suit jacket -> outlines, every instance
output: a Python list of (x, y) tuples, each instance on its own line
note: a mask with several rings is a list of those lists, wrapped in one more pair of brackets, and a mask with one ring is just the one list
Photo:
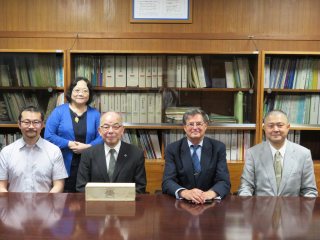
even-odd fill
[(226, 162), (226, 150), (225, 145), (221, 142), (205, 137), (203, 141), (203, 145), (201, 149), (201, 157), (200, 161), (201, 165), (201, 173), (197, 176), (194, 175), (192, 160), (187, 140), (186, 137), (178, 141), (168, 145), (165, 154), (165, 167), (162, 184), (162, 192), (175, 196), (175, 192), (180, 188), (192, 189), (197, 188), (206, 191), (211, 189), (216, 192), (219, 196), (223, 197), (230, 192), (230, 184), (229, 173)]
[(106, 157), (104, 146), (104, 144), (99, 144), (91, 147), (85, 150), (81, 155), (81, 159), (78, 171), (76, 187), (77, 191), (81, 192), (85, 192), (85, 186), (87, 182), (118, 182), (125, 183), (127, 182), (136, 183), (136, 193), (145, 193), (146, 183), (145, 163), (144, 158), (143, 151), (135, 146), (122, 141), (116, 162), (115, 169), (113, 175), (113, 181), (110, 181), (109, 177), (107, 173)]
[(273, 164), (274, 161), (270, 147), (268, 142), (264, 142), (253, 147), (247, 150), (245, 161), (240, 187), (238, 193), (241, 196), (249, 196), (253, 195), (262, 196), (303, 196), (307, 195), (316, 197), (318, 193), (316, 185), (312, 160), (310, 150), (292, 142), (287, 141), (286, 149), (283, 164), (282, 177), (278, 193), (277, 188), (275, 174)]
[[(45, 129), (44, 138), (56, 145), (61, 149), (63, 156), (68, 175), (70, 175), (71, 164), (73, 153), (68, 146), (69, 141), (74, 141), (75, 138), (72, 121), (70, 113), (69, 105), (70, 104), (66, 103), (55, 108), (47, 120)], [(86, 144), (95, 145), (104, 142), (98, 132), (99, 125), (100, 121), (100, 113), (95, 109), (89, 106), (88, 105), (87, 114), (87, 121)]]

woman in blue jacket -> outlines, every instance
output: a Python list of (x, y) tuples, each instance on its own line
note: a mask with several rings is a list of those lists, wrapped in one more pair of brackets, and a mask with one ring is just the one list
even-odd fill
[(58, 146), (62, 151), (66, 168), (69, 176), (65, 181), (64, 192), (75, 192), (76, 181), (79, 163), (80, 162), (81, 152), (91, 146), (103, 142), (103, 141), (98, 132), (100, 117), (100, 113), (95, 109), (88, 105), (92, 102), (93, 94), (92, 86), (89, 80), (83, 77), (77, 77), (71, 84), (67, 91), (66, 98), (68, 102), (55, 108), (47, 120), (46, 124), (44, 138)]

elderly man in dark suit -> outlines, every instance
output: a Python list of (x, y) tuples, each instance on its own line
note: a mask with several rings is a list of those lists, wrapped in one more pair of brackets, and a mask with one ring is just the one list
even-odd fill
[(222, 198), (230, 192), (230, 184), (229, 173), (226, 162), (226, 150), (225, 145), (221, 142), (205, 137), (205, 134), (209, 121), (208, 115), (203, 111), (198, 109), (193, 109), (185, 113), (183, 117), (184, 130), (187, 136), (178, 141), (168, 145), (165, 152), (165, 167), (162, 185), (162, 189), (163, 193), (169, 194), (174, 196), (178, 199), (185, 199), (197, 204), (202, 204), (209, 200), (216, 198)]
[(146, 179), (144, 155), (142, 150), (133, 145), (125, 143), (121, 139), (124, 129), (122, 122), (122, 118), (120, 114), (115, 112), (106, 112), (101, 116), (100, 123), (99, 132), (105, 143), (93, 146), (86, 150), (82, 153), (77, 178), (77, 183), (76, 185), (77, 191), (83, 192), (85, 189), (86, 182), (123, 182), (121, 183), (130, 182), (136, 184), (136, 193), (145, 193), (146, 183)]

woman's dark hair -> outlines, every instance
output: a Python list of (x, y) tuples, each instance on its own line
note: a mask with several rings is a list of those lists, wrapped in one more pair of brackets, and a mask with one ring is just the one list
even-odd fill
[(86, 78), (84, 77), (76, 77), (76, 78), (71, 84), (68, 89), (66, 94), (66, 98), (69, 103), (71, 102), (72, 98), (71, 99), (72, 92), (74, 88), (80, 80), (81, 81), (85, 81), (89, 90), (89, 98), (86, 104), (88, 105), (92, 102), (93, 98), (93, 91), (91, 82)]

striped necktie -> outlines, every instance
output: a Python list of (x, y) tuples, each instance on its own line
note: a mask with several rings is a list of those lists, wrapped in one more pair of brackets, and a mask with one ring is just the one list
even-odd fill
[(279, 188), (282, 176), (282, 168), (281, 159), (281, 155), (279, 151), (277, 151), (274, 158), (275, 158), (274, 161), (274, 167), (276, 180), (277, 186), (278, 191), (279, 189)]
[(194, 173), (195, 175), (200, 173), (201, 171), (201, 166), (199, 158), (196, 152), (198, 148), (202, 147), (199, 145), (191, 145), (191, 149), (193, 149), (192, 158), (194, 170)]
[(109, 151), (110, 155), (110, 159), (109, 163), (108, 174), (110, 181), (113, 181), (113, 174), (115, 167), (116, 160), (114, 154), (115, 153), (115, 149), (110, 149)]

